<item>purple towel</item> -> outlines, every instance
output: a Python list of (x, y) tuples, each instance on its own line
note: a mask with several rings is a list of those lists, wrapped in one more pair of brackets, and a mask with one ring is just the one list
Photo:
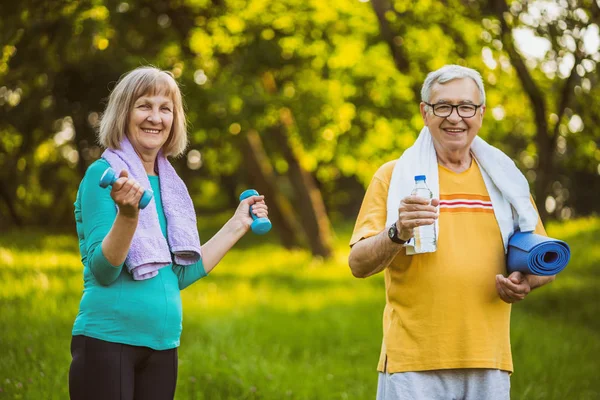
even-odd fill
[[(157, 212), (153, 197), (148, 207), (140, 211), (138, 224), (125, 263), (134, 280), (140, 280), (152, 278), (158, 274), (158, 270), (173, 263), (180, 265), (188, 265), (196, 263), (201, 257), (201, 248), (194, 207), (186, 186), (167, 159), (160, 151), (157, 157), (157, 165), (160, 178), (160, 192), (164, 211), (167, 222), (167, 241), (162, 234)], [(102, 155), (118, 175), (123, 168), (145, 189), (151, 188), (148, 176), (139, 157), (126, 136), (120, 145), (120, 150), (106, 149)]]

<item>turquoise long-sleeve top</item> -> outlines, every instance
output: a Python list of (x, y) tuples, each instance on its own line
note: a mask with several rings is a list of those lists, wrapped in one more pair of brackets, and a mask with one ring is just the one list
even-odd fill
[[(72, 332), (73, 335), (83, 335), (111, 342), (139, 346), (143, 346), (158, 350), (170, 349), (179, 346), (182, 329), (182, 308), (180, 291), (206, 275), (201, 259), (194, 265), (181, 266), (173, 264), (160, 269), (157, 276), (136, 282), (123, 264), (114, 266), (109, 263), (103, 253), (101, 243), (110, 230), (117, 215), (116, 205), (110, 196), (110, 188), (103, 189), (99, 185), (100, 176), (110, 165), (105, 160), (101, 159), (90, 165), (80, 185), (75, 204), (75, 218), (83, 267), (84, 290)], [(159, 182), (159, 176), (148, 176), (154, 194), (162, 235), (167, 236), (166, 220), (161, 201)]]

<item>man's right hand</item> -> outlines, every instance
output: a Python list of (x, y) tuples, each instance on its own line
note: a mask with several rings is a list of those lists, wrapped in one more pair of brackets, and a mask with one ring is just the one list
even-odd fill
[(117, 205), (119, 209), (119, 214), (129, 218), (137, 218), (139, 211), (139, 203), (145, 189), (134, 179), (128, 177), (128, 173), (126, 170), (122, 170), (119, 175), (119, 178), (113, 183), (110, 195)]
[(438, 217), (437, 207), (439, 204), (439, 199), (428, 199), (411, 195), (406, 197), (401, 200), (401, 204), (398, 210), (398, 221), (396, 222), (399, 233), (399, 237), (403, 240), (408, 240), (413, 237), (413, 229), (418, 226), (429, 225), (433, 224)]

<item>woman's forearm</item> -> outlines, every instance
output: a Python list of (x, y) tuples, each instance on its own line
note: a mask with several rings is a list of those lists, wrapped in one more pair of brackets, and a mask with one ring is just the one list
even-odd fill
[(112, 226), (109, 232), (102, 242), (102, 251), (107, 261), (114, 266), (121, 266), (124, 262), (127, 256), (138, 222), (138, 217), (127, 217), (118, 213)]
[(233, 220), (229, 220), (209, 241), (202, 246), (202, 258), (205, 271), (207, 275), (221, 260), (225, 255), (240, 239), (247, 231), (249, 228)]

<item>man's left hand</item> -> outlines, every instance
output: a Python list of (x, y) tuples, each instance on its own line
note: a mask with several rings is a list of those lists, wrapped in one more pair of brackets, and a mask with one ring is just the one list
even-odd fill
[(500, 275), (496, 275), (496, 288), (501, 299), (507, 303), (514, 303), (523, 300), (528, 295), (531, 290), (531, 286), (526, 275), (516, 270), (507, 277)]

